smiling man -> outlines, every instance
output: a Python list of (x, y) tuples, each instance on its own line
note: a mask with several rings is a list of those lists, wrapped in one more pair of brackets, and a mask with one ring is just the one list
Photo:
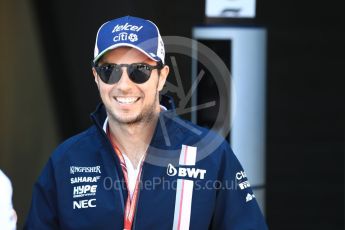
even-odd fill
[[(151, 140), (161, 108), (159, 102), (159, 93), (162, 89), (166, 80), (169, 70), (168, 66), (164, 65), (160, 62), (158, 63), (147, 56), (137, 49), (125, 46), (123, 46), (109, 51), (103, 55), (97, 66), (93, 67), (93, 72), (100, 94), (103, 103), (107, 112), (111, 137), (113, 141), (119, 148), (128, 157), (134, 168), (137, 168), (139, 162), (142, 158)], [(104, 74), (110, 69), (114, 72), (112, 77), (117, 80), (110, 79)], [(116, 84), (109, 84), (109, 81), (116, 81)], [(146, 82), (135, 83), (139, 80)], [(144, 80), (139, 79), (144, 76)], [(121, 63), (120, 65), (114, 63)]]
[(94, 125), (87, 130), (65, 141), (53, 153), (34, 187), (32, 203), (25, 229), (143, 229), (198, 229), (267, 229), (266, 225), (246, 175), (237, 159), (224, 139), (210, 131), (183, 120), (177, 116), (171, 99), (160, 94), (169, 73), (169, 67), (164, 63), (165, 55), (164, 44), (156, 25), (150, 21), (134, 17), (127, 16), (106, 22), (97, 31), (92, 70), (102, 102), (92, 115)]

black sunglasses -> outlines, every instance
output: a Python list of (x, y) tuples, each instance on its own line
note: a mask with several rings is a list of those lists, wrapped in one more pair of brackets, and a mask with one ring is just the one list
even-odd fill
[(155, 66), (154, 66), (144, 63), (121, 64), (103, 64), (99, 66), (97, 64), (93, 64), (93, 66), (103, 82), (107, 84), (113, 84), (117, 83), (120, 79), (123, 73), (122, 67), (127, 67), (127, 73), (129, 77), (134, 83), (139, 84), (146, 82), (150, 77), (153, 69), (159, 69), (159, 70), (163, 68), (163, 64), (161, 62), (157, 62), (159, 63)]

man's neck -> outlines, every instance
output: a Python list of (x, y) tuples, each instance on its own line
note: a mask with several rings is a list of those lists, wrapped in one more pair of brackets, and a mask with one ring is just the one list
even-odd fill
[(114, 141), (122, 153), (125, 153), (130, 160), (135, 169), (137, 168), (139, 163), (146, 151), (150, 143), (157, 124), (159, 113), (157, 113), (150, 121), (146, 122), (140, 122), (133, 124), (127, 125), (129, 124), (120, 124), (109, 117), (108, 124)]

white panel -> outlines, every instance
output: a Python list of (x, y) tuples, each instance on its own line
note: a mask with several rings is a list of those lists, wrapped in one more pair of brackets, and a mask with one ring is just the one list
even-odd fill
[(182, 165), (195, 165), (196, 159), (197, 148), (195, 147), (184, 145), (182, 145), (179, 161), (179, 164)]
[[(231, 40), (232, 47), (231, 52), (232, 81), (231, 104), (231, 135), (230, 140), (231, 146), (246, 172), (252, 186), (265, 186), (265, 120), (266, 62), (266, 30), (263, 28), (249, 27), (245, 28), (241, 27), (198, 27), (193, 29), (193, 39), (199, 39), (222, 40)], [(263, 204), (264, 195), (258, 197), (259, 203)], [(192, 103), (197, 103), (195, 99)]]
[(256, 0), (230, 0), (232, 1), (226, 0), (206, 0), (206, 6), (205, 8), (207, 17), (231, 17), (235, 18), (240, 17), (251, 18), (255, 17)]
[(181, 179), (177, 179), (177, 186), (175, 204), (174, 218), (173, 225), (173, 230), (188, 230), (190, 225), (191, 210), (194, 182), (190, 180)]

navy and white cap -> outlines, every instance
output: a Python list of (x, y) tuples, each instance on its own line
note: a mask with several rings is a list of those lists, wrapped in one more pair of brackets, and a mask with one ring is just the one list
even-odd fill
[(151, 59), (157, 62), (161, 61), (164, 65), (165, 52), (164, 48), (164, 44), (159, 32), (158, 27), (151, 21), (136, 17), (128, 16), (118, 18), (107, 22), (102, 25), (99, 29), (97, 33), (95, 46), (94, 53), (94, 58), (93, 62), (96, 63), (100, 58), (104, 54), (108, 51), (120, 47), (131, 47), (136, 49), (140, 51), (146, 55)]

